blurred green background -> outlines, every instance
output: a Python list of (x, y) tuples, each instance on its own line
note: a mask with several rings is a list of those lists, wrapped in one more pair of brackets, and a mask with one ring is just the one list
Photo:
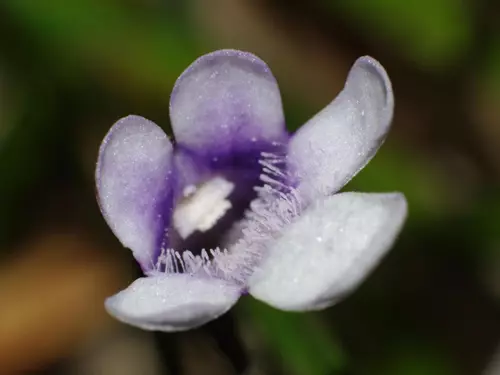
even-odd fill
[[(1, 0), (0, 13), (0, 374), (223, 374), (235, 373), (305, 375), (403, 375), (500, 374), (500, 345), (494, 361), (500, 338), (500, 81), (500, 3), (492, 0), (311, 0), (307, 1), (247, 0)], [(137, 113), (169, 129), (168, 100), (175, 79), (199, 55), (220, 48), (243, 49), (257, 54), (270, 65), (281, 87), (288, 126), (294, 130), (336, 96), (343, 85), (349, 67), (359, 55), (372, 55), (385, 66), (394, 84), (397, 107), (391, 135), (375, 159), (348, 186), (361, 191), (404, 191), (410, 204), (410, 216), (402, 235), (386, 259), (354, 294), (336, 306), (320, 313), (293, 314), (276, 311), (250, 298), (243, 298), (231, 314), (203, 328), (185, 333), (165, 335), (147, 333), (119, 324), (104, 313), (103, 299), (123, 288), (138, 275), (131, 253), (121, 247), (101, 218), (95, 199), (93, 176), (98, 147), (107, 130), (119, 117)]]

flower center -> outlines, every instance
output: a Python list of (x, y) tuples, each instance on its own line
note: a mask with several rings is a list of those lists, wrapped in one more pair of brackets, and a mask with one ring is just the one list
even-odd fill
[(253, 272), (267, 252), (269, 241), (278, 236), (282, 229), (299, 215), (301, 208), (301, 202), (292, 184), (286, 166), (286, 155), (279, 152), (260, 152), (259, 157), (255, 162), (259, 167), (249, 168), (218, 169), (213, 177), (198, 185), (190, 184), (182, 186), (181, 195), (177, 200), (172, 216), (171, 226), (166, 233), (160, 248), (160, 253), (153, 267), (148, 273), (152, 275), (159, 273), (188, 273), (193, 274), (201, 272), (212, 277), (218, 277), (244, 286), (248, 278)]
[(221, 219), (232, 206), (231, 202), (227, 199), (234, 189), (234, 184), (221, 177), (215, 177), (197, 187), (193, 185), (185, 187), (183, 193), (184, 197), (176, 206), (173, 216), (173, 225), (183, 240), (197, 230), (203, 233), (213, 228), (216, 223)]

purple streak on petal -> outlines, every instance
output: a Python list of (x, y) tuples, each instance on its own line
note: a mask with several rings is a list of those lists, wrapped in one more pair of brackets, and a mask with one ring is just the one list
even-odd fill
[(174, 181), (171, 169), (172, 145), (163, 130), (150, 121), (138, 116), (128, 116), (116, 122), (104, 139), (99, 151), (99, 156), (96, 171), (97, 196), (100, 208), (108, 224), (123, 245), (130, 248), (143, 270), (149, 269), (154, 261), (155, 250), (164, 237), (164, 230), (169, 224), (172, 206), (172, 190), (171, 186)]
[(177, 143), (200, 154), (212, 155), (218, 153), (228, 155), (247, 148), (252, 142), (282, 142), (286, 137), (285, 125), (279, 89), (275, 79), (267, 65), (257, 57), (249, 53), (232, 50), (221, 50), (200, 57), (179, 77), (173, 90), (170, 102), (170, 114), (173, 129)]
[[(241, 148), (235, 148), (231, 150), (223, 149), (209, 150), (211, 149), (199, 149), (195, 150), (178, 145), (176, 148), (174, 158), (177, 170), (178, 182), (181, 188), (177, 190), (175, 196), (177, 197), (185, 186), (192, 184), (196, 185), (208, 178), (218, 175), (223, 177), (232, 182), (236, 185), (235, 194), (236, 201), (249, 201), (255, 196), (254, 187), (262, 185), (260, 178), (262, 171), (262, 165), (258, 163), (262, 158), (262, 152), (284, 155), (288, 142), (286, 140), (281, 143), (257, 142), (240, 143)], [(288, 134), (285, 133), (283, 138), (288, 138)]]

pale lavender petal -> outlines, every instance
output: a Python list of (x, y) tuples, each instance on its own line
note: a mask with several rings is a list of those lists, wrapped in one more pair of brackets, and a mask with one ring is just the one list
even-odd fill
[(200, 154), (218, 154), (227, 155), (240, 150), (255, 149), (254, 144), (268, 143), (273, 141), (282, 142), (287, 138), (280, 94), (276, 81), (267, 65), (257, 57), (249, 53), (233, 50), (221, 50), (200, 57), (179, 77), (172, 93), (170, 104), (170, 114), (172, 126), (176, 140), (181, 146), (189, 148)]
[(154, 254), (162, 238), (170, 216), (172, 179), (171, 173), (172, 145), (164, 131), (148, 119), (131, 115), (116, 122), (106, 136), (100, 148), (96, 172), (96, 181), (99, 205), (107, 223), (124, 246), (132, 250), (135, 258), (140, 262), (143, 269), (149, 268), (154, 261)]
[(361, 57), (354, 64), (348, 76), (345, 87), (336, 99), (310, 120), (294, 135), (290, 143), (289, 158), (291, 169), (295, 171), (300, 182), (298, 189), (304, 199), (311, 199), (320, 194), (330, 194), (337, 191), (349, 181), (374, 155), (384, 140), (389, 129), (393, 113), (394, 101), (391, 83), (384, 68), (372, 57)]
[(407, 211), (406, 201), (403, 195), (398, 193), (384, 194), (340, 193), (316, 202), (311, 206), (294, 222), (287, 227), (280, 236), (269, 245), (269, 253), (250, 280), (250, 293), (255, 297), (277, 308), (296, 311), (321, 309), (332, 305), (360, 284), (393, 244), (403, 224)]
[(105, 305), (108, 312), (120, 321), (143, 329), (169, 332), (186, 330), (197, 327), (225, 313), (236, 303), (240, 296), (240, 287), (215, 278), (200, 278), (187, 274), (165, 274), (160, 276), (140, 278), (136, 280), (126, 289), (107, 299)]

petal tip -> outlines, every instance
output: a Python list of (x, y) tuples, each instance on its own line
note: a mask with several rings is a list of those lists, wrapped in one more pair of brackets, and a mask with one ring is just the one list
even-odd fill
[(123, 245), (132, 250), (137, 260), (144, 266), (149, 262), (157, 236), (156, 229), (160, 226), (163, 219), (158, 215), (158, 211), (164, 208), (159, 206), (169, 197), (168, 174), (172, 152), (172, 144), (161, 128), (151, 121), (136, 115), (130, 115), (117, 120), (105, 136), (100, 146), (95, 175), (97, 201), (102, 214), (111, 229)]
[(388, 200), (392, 201), (394, 208), (395, 213), (398, 214), (401, 219), (402, 223), (405, 220), (408, 214), (408, 203), (404, 193), (400, 192), (394, 192), (392, 193), (385, 193), (386, 196)]
[(339, 190), (370, 161), (384, 141), (390, 129), (394, 110), (394, 101), (392, 85), (387, 73), (382, 65), (371, 56), (364, 56), (357, 59), (350, 70), (343, 90), (334, 100), (296, 132), (292, 138), (289, 149), (290, 162), (300, 184), (299, 190), (306, 200), (318, 193), (329, 195)]
[(184, 79), (200, 68), (202, 68), (207, 65), (215, 65), (219, 63), (230, 61), (237, 61), (247, 63), (247, 68), (250, 68), (253, 72), (261, 75), (274, 82), (276, 81), (268, 65), (260, 58), (252, 53), (244, 51), (232, 49), (222, 49), (220, 50), (214, 51), (201, 56), (194, 61), (178, 78), (175, 83), (171, 94), (170, 105), (170, 110), (172, 110), (173, 102), (179, 89), (181, 86)]
[(163, 134), (166, 139), (167, 137), (166, 135), (160, 127), (153, 122), (141, 116), (133, 114), (130, 114), (119, 119), (113, 124), (104, 137), (99, 147), (97, 163), (96, 164), (95, 178), (98, 190), (100, 181), (104, 156), (106, 147), (110, 144), (114, 136), (118, 133), (125, 127), (131, 127), (135, 126), (138, 127), (142, 127), (146, 126), (155, 129), (159, 134)]
[[(386, 110), (390, 110), (390, 115), (391, 117), (394, 105), (394, 99), (392, 83), (389, 77), (387, 72), (383, 66), (379, 61), (374, 58), (370, 56), (362, 56), (357, 59), (353, 65), (351, 69), (350, 75), (356, 72), (360, 69), (368, 74), (367, 79), (379, 80), (382, 88), (384, 89), (385, 105)], [(349, 84), (349, 78), (346, 83)]]
[(104, 304), (107, 312), (121, 322), (146, 330), (170, 332), (189, 330), (200, 326), (214, 319), (227, 312), (237, 301), (240, 295), (240, 288), (217, 279), (203, 279), (187, 274), (172, 274), (167, 275), (138, 278), (128, 287), (117, 294), (106, 299)]
[(267, 64), (252, 53), (235, 50), (220, 50), (199, 57), (177, 79), (170, 98), (170, 116), (172, 129), (178, 144), (203, 155), (218, 153), (224, 155), (234, 150), (252, 146), (252, 140), (265, 142), (282, 141), (287, 136), (278, 84)]

